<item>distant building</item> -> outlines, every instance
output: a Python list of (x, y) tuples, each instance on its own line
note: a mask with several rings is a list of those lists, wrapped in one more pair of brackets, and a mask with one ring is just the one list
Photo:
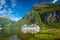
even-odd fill
[(21, 28), (21, 32), (26, 33), (36, 33), (40, 31), (40, 27), (37, 25), (23, 25)]

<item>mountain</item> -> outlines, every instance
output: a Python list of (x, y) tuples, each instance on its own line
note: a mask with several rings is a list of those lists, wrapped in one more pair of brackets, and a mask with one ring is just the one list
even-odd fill
[(43, 3), (38, 3), (33, 6), (31, 10), (27, 13), (26, 12), (26, 16), (25, 14), (24, 17), (20, 20), (17, 22), (18, 27), (19, 27), (26, 24), (28, 25), (35, 24), (39, 25), (41, 28), (60, 28), (59, 25), (60, 27), (60, 4), (54, 4), (45, 2)]
[(0, 27), (3, 27), (9, 24), (15, 23), (16, 22), (9, 19), (10, 18), (0, 16)]
[[(6, 17), (0, 16), (0, 36), (3, 32), (5, 36), (5, 33), (9, 33), (11, 30), (9, 29), (13, 28), (16, 22), (11, 20), (10, 19)], [(1, 30), (1, 28), (2, 28), (2, 29)]]

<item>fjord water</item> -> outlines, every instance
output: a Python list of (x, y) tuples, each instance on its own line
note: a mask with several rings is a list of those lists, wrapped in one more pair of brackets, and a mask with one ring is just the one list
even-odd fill
[[(0, 29), (0, 40), (21, 40), (17, 38), (19, 37), (18, 36), (10, 31), (12, 30), (10, 29), (11, 30), (7, 29)], [(16, 32), (16, 31), (15, 30), (15, 32)], [(10, 32), (11, 32), (11, 33), (10, 34)]]

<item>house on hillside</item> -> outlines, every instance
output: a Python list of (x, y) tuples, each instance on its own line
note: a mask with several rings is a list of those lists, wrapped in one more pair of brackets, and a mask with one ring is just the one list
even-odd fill
[(21, 32), (24, 33), (36, 33), (40, 31), (40, 27), (37, 25), (23, 25), (21, 28)]

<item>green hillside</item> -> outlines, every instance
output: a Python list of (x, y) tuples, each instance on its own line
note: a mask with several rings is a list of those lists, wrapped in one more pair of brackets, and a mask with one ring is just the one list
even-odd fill
[(11, 31), (15, 31), (12, 29), (17, 27), (15, 27), (16, 22), (9, 19), (10, 18), (0, 16), (0, 28), (3, 28), (1, 29), (0, 30), (0, 35), (1, 37), (5, 35), (7, 35), (13, 32)]
[(3, 27), (9, 24), (15, 23), (15, 22), (6, 17), (0, 17), (0, 27)]
[(27, 13), (26, 14), (22, 19), (17, 22), (18, 27), (19, 27), (25, 24), (29, 25), (33, 24), (37, 24), (38, 25), (42, 28), (60, 28), (59, 25), (60, 27), (60, 4), (56, 4), (48, 3), (44, 2), (46, 3), (38, 3), (33, 6), (31, 10)]
[(46, 3), (38, 3), (33, 6), (29, 12), (25, 14), (23, 18), (16, 23), (16, 25), (19, 29), (22, 25), (28, 24), (26, 25), (36, 24), (40, 26), (41, 28), (41, 29), (38, 33), (34, 34), (30, 34), (30, 33), (25, 34), (20, 32), (19, 35), (18, 35), (21, 40), (60, 40), (60, 4), (56, 4), (48, 3), (44, 2)]

